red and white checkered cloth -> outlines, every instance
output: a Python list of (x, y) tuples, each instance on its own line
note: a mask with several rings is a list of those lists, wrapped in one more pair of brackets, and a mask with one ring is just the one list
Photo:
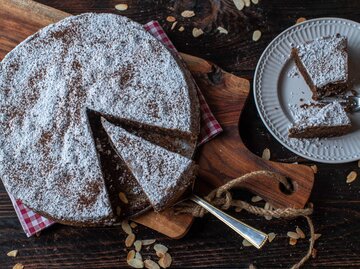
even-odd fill
[[(40, 215), (25, 207), (23, 203), (19, 200), (15, 200), (9, 193), (10, 198), (23, 229), (27, 236), (29, 237), (37, 233), (55, 223), (55, 222), (48, 219)], [(198, 146), (205, 143), (218, 134), (222, 132), (222, 128), (212, 113), (206, 101), (199, 88), (197, 87), (198, 96), (200, 105), (201, 115), (201, 129), (199, 138), (198, 142)], [(177, 54), (178, 52), (164, 31), (160, 24), (156, 21), (152, 21), (144, 25), (144, 28), (156, 38), (160, 41), (170, 50)]]

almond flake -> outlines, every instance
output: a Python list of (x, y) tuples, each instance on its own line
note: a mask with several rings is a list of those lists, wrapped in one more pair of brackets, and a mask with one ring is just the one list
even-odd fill
[(272, 218), (272, 216), (266, 215), (263, 217), (267, 220), (271, 220)]
[(125, 204), (128, 204), (129, 202), (125, 194), (126, 193), (120, 192), (119, 193), (119, 197), (121, 201)]
[(300, 229), (302, 228), (296, 227), (296, 232), (299, 236), (300, 238), (304, 239), (305, 237), (305, 233)]
[(221, 33), (224, 34), (228, 34), (228, 31), (224, 28), (220, 26), (216, 29)]
[(245, 6), (248, 7), (249, 7), (251, 3), (250, 0), (244, 0)]
[(8, 251), (7, 256), (12, 257), (16, 257), (18, 253), (18, 250), (13, 250), (9, 252)]
[(135, 258), (135, 254), (136, 254), (134, 250), (132, 250), (128, 252), (127, 257), (127, 261), (131, 260)]
[(293, 246), (296, 245), (297, 241), (297, 239), (291, 238), (290, 237), (289, 244)]
[(193, 37), (196, 37), (194, 38), (198, 37), (204, 33), (202, 29), (197, 28), (193, 28), (192, 33)]
[(259, 196), (254, 196), (251, 198), (251, 202), (255, 203), (264, 200)]
[(358, 162), (358, 166), (360, 169), (360, 159)]
[[(270, 150), (267, 148), (266, 147), (263, 151), (262, 156), (262, 158), (266, 160), (270, 160)], [(254, 37), (253, 38), (254, 40)]]
[(249, 267), (249, 269), (257, 269), (255, 268), (257, 267), (252, 264), (250, 264)]
[(134, 229), (135, 227), (136, 229), (137, 225), (135, 222), (131, 222), (130, 225), (130, 227)]
[(317, 254), (317, 250), (314, 248), (313, 247), (311, 254), (312, 258), (316, 258)]
[(156, 241), (156, 239), (149, 239), (145, 240), (142, 240), (142, 244), (143, 246), (147, 246), (155, 243)]
[(172, 258), (169, 253), (165, 253), (165, 255), (159, 259), (158, 263), (162, 268), (166, 268), (170, 267), (170, 266), (172, 262)]
[(121, 209), (118, 205), (116, 208), (116, 212), (117, 216), (120, 216), (121, 214)]
[(148, 259), (144, 261), (144, 264), (145, 268), (150, 269), (160, 269), (160, 266), (155, 262), (149, 259)]
[(181, 16), (185, 18), (189, 18), (195, 16), (195, 12), (190, 10), (186, 10), (182, 12), (181, 15)]
[(250, 1), (254, 4), (258, 4), (259, 2), (259, 0), (252, 0)]
[(135, 250), (138, 252), (140, 252), (142, 247), (142, 241), (140, 240), (136, 240), (134, 243)]
[(260, 30), (255, 30), (257, 31), (254, 31), (252, 36), (252, 40), (256, 42), (257, 41), (260, 39), (262, 34)]
[(298, 24), (307, 20), (305, 19), (307, 18), (301, 17), (297, 19), (296, 24)]
[(179, 27), (178, 31), (181, 32), (182, 32), (186, 29), (182, 26), (180, 27)]
[(310, 166), (314, 173), (315, 174), (316, 174), (318, 170), (317, 165), (313, 165), (311, 166)]
[(233, 1), (235, 5), (238, 10), (242, 10), (244, 8), (245, 4), (243, 0), (233, 0)]
[(136, 252), (135, 257), (135, 259), (141, 260), (142, 262), (142, 259), (143, 261), (142, 256), (140, 252)]
[(126, 4), (117, 4), (116, 6), (115, 4), (115, 9), (119, 10), (120, 11), (124, 11), (128, 9), (128, 5)]
[(128, 261), (127, 260), (128, 265), (134, 268), (144, 268), (144, 264), (143, 261), (136, 259), (132, 259)]
[(346, 183), (351, 183), (356, 180), (357, 176), (357, 173), (355, 171), (351, 171), (348, 175), (347, 178)]
[(127, 220), (123, 220), (125, 221), (122, 221), (121, 226), (123, 230), (126, 234), (131, 234), (133, 233), (131, 228)]
[(176, 20), (176, 18), (172, 16), (167, 16), (166, 21), (171, 22), (175, 22)]
[(131, 247), (133, 244), (135, 240), (135, 236), (134, 234), (130, 234), (126, 237), (125, 242), (125, 246), (127, 247)]
[(288, 233), (287, 231), (287, 236), (293, 239), (297, 239), (296, 240), (300, 238), (299, 234), (295, 232), (289, 231)]
[(252, 245), (248, 240), (244, 239), (243, 238), (242, 245), (246, 247), (252, 246)]
[(274, 239), (276, 236), (276, 234), (272, 232), (273, 233), (269, 233), (268, 236), (268, 241), (271, 243)]
[(320, 238), (322, 234), (314, 234), (314, 239), (316, 240)]
[(235, 209), (235, 213), (236, 211), (237, 213), (242, 211), (242, 208), (240, 207), (236, 207)]
[(174, 30), (178, 22), (176, 21), (172, 24), (171, 29), (172, 30)]
[(154, 249), (156, 253), (156, 254), (158, 257), (163, 256), (166, 252), (167, 254), (168, 249), (167, 247), (161, 244), (156, 244), (154, 245)]
[(23, 269), (24, 267), (25, 266), (19, 263), (18, 263), (14, 265), (13, 268), (14, 269)]

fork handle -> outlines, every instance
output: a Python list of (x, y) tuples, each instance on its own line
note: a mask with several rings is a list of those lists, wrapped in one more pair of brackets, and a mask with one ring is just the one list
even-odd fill
[(267, 240), (268, 235), (242, 222), (225, 213), (219, 209), (215, 207), (203, 199), (193, 194), (189, 199), (199, 205), (205, 209), (224, 223), (248, 241), (254, 246), (259, 249), (264, 245)]

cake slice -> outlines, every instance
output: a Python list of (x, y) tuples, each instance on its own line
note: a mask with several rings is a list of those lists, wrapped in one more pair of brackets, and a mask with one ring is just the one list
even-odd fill
[(339, 102), (335, 101), (329, 104), (319, 103), (304, 104), (300, 106), (292, 105), (294, 106), (289, 106), (294, 118), (294, 122), (289, 131), (289, 137), (296, 138), (313, 138), (332, 137), (344, 135), (351, 130), (351, 123), (349, 118), (344, 109)]
[(312, 97), (314, 100), (318, 100), (324, 97), (334, 95), (345, 92), (348, 88), (348, 64), (347, 41), (345, 37), (338, 35), (333, 35), (335, 36), (322, 37), (296, 47), (292, 48), (291, 54), (294, 59), (296, 65), (308, 85), (313, 93)]
[(190, 159), (152, 143), (140, 137), (131, 134), (121, 127), (115, 125), (102, 118), (102, 124), (110, 139), (110, 141), (115, 149), (132, 173), (148, 198), (155, 211), (160, 211), (173, 204), (193, 182), (195, 177), (195, 170), (196, 166), (194, 162)]

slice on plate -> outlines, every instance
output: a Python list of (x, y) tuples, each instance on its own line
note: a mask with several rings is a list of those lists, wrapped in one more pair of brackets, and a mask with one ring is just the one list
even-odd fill
[(134, 176), (148, 198), (155, 211), (160, 211), (174, 203), (194, 181), (196, 165), (192, 160), (176, 153), (168, 150), (130, 133), (121, 127), (115, 125), (102, 118), (102, 124), (110, 139), (115, 149)]
[(348, 87), (348, 63), (347, 40), (345, 37), (338, 35), (321, 37), (304, 44), (292, 48), (291, 54), (294, 59), (296, 65), (311, 90), (313, 94), (312, 99), (318, 100), (324, 97), (338, 94), (347, 91)]
[(289, 131), (289, 137), (294, 138), (318, 138), (340, 136), (348, 133), (351, 129), (351, 123), (349, 118), (344, 109), (339, 102), (335, 101), (329, 104), (317, 103), (304, 104), (300, 106), (293, 105), (289, 106), (294, 118), (294, 122)]

